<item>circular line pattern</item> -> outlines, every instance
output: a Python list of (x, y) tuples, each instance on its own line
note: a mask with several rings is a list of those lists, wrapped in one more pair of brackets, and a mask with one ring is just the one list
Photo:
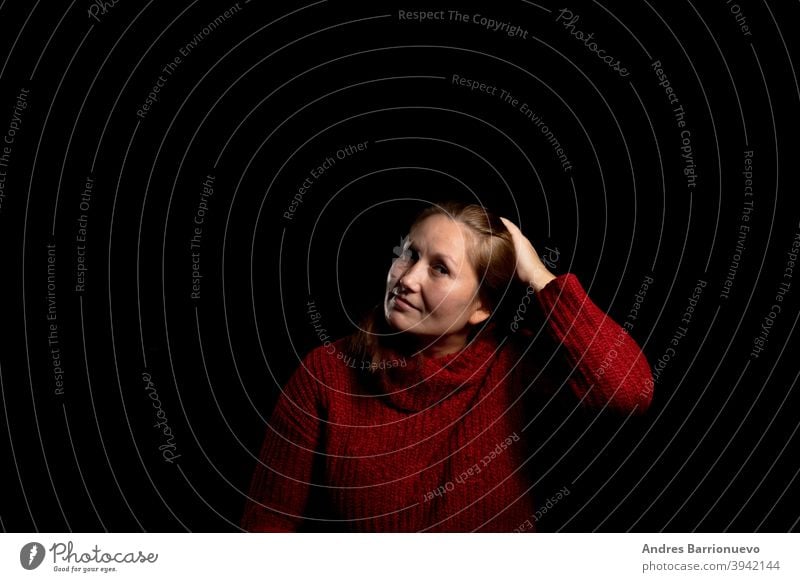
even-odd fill
[[(791, 195), (799, 180), (790, 172), (800, 85), (783, 29), (800, 16), (799, 3), (717, 4), (648, 0), (643, 5), (609, 6), (594, 0), (566, 8), (523, 0), (500, 7), (482, 2), (439, 11), (438, 20), (421, 21), (406, 6), (344, 7), (321, 0), (294, 7), (240, 1), (212, 7), (197, 3), (55, 7), (2, 0), (3, 96), (0, 120), (0, 234), (7, 258), (0, 378), (8, 482), (18, 503), (1, 511), (2, 531), (244, 531), (242, 512), (255, 506), (281, 524), (312, 531), (738, 531), (796, 531), (800, 517), (790, 502), (798, 490), (796, 366), (790, 356), (798, 318), (797, 257), (800, 252), (800, 213)], [(607, 318), (584, 336), (580, 324), (590, 307), (581, 299), (574, 322), (558, 328), (558, 316), (574, 298), (558, 286), (552, 311), (528, 303), (523, 335), (496, 318), (502, 332), (486, 364), (521, 346), (501, 381), (482, 385), (446, 420), (432, 421), (408, 439), (405, 431), (453, 405), (472, 385), (468, 374), (419, 410), (366, 419), (360, 411), (389, 405), (380, 391), (362, 400), (321, 362), (347, 358), (335, 341), (360, 329), (358, 314), (381, 302), (392, 250), (420, 209), (452, 198), (476, 203), (516, 223), (554, 275), (572, 274)], [(512, 424), (523, 441), (472, 481), (453, 483)], [(615, 409), (645, 360), (652, 373), (650, 408)], [(640, 356), (614, 364), (608, 328), (642, 347)], [(281, 480), (302, 503), (290, 507), (257, 485), (265, 474)], [(438, 372), (409, 382), (402, 393), (437, 382), (468, 353), (469, 346)], [(397, 434), (385, 447), (360, 447), (370, 430)], [(313, 404), (296, 387), (301, 378), (317, 382)], [(519, 303), (519, 288), (508, 281), (500, 305)], [(334, 402), (350, 401), (350, 417), (328, 418)], [(527, 503), (537, 511), (513, 526), (508, 517)], [(502, 399), (495, 415), (474, 426), (484, 407)], [(525, 408), (561, 372), (539, 407)], [(534, 363), (539, 367), (517, 387), (510, 381)], [(299, 465), (263, 453), (281, 449)], [(338, 435), (348, 435), (351, 449), (336, 449)], [(353, 479), (342, 479), (335, 467), (353, 467)], [(380, 492), (394, 504), (369, 504)], [(601, 377), (609, 365), (619, 383)]]

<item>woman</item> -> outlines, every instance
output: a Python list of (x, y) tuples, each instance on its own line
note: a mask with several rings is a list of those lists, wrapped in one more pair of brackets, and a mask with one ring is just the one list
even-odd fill
[[(590, 300), (574, 274), (554, 275), (542, 263), (530, 242), (513, 223), (473, 204), (448, 202), (427, 208), (416, 218), (389, 272), (383, 303), (371, 311), (358, 332), (311, 351), (289, 380), (271, 416), (241, 524), (247, 531), (296, 531), (306, 520), (323, 521), (341, 531), (531, 531), (536, 507), (530, 493), (536, 478), (532, 418), (552, 401), (567, 397), (571, 406), (606, 408), (623, 413), (642, 413), (648, 408), (653, 393), (650, 366), (635, 341)], [(547, 334), (563, 351), (532, 350), (530, 322), (518, 314), (535, 309), (538, 304)], [(507, 296), (512, 279), (528, 286), (525, 295)], [(518, 312), (512, 321), (503, 321), (503, 301)]]

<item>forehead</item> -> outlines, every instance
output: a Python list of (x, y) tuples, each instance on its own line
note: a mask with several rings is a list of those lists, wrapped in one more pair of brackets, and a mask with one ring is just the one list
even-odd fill
[(426, 218), (412, 229), (410, 235), (414, 242), (418, 244), (424, 244), (428, 252), (445, 254), (460, 262), (468, 252), (468, 245), (472, 244), (472, 233), (466, 225), (445, 215), (437, 214)]

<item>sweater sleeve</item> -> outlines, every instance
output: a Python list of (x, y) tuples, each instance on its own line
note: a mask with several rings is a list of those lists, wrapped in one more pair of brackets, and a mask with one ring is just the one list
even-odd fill
[(320, 381), (315, 377), (312, 352), (304, 360), (289, 380), (281, 394), (270, 417), (256, 467), (250, 485), (241, 523), (243, 530), (254, 532), (286, 532), (295, 531), (301, 526), (308, 499), (316, 449), (320, 440), (322, 407), (320, 403)]
[(567, 273), (558, 276), (537, 293), (538, 302), (546, 318), (548, 334), (563, 346), (564, 354), (571, 369), (567, 382), (570, 389), (587, 406), (598, 408), (605, 406), (619, 412), (644, 413), (651, 404), (653, 383), (651, 368), (643, 352), (627, 331), (606, 314), (591, 300), (575, 275)]

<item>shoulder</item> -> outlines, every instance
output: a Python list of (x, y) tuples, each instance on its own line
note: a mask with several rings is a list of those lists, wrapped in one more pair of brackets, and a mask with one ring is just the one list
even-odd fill
[(352, 359), (349, 355), (346, 348), (346, 336), (311, 348), (301, 359), (294, 374), (308, 380), (313, 380), (316, 385), (341, 388), (350, 382), (350, 378), (353, 368)]
[(308, 352), (305, 358), (312, 365), (316, 366), (322, 370), (326, 370), (330, 368), (339, 368), (341, 363), (349, 356), (348, 343), (348, 336), (343, 336), (338, 339), (316, 346)]

